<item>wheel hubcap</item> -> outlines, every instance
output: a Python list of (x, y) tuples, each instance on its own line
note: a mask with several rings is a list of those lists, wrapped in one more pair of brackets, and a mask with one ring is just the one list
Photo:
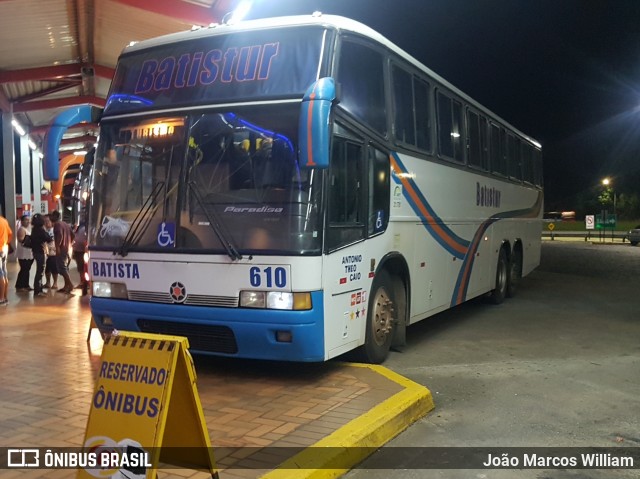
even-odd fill
[(373, 337), (377, 345), (383, 345), (392, 329), (393, 315), (393, 303), (389, 298), (384, 288), (379, 288), (374, 299), (374, 306), (372, 326)]

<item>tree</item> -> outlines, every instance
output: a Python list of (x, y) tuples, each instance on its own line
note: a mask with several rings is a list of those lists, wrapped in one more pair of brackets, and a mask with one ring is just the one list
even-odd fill
[(637, 193), (627, 194), (623, 194), (618, 195), (617, 202), (617, 209), (620, 213), (620, 216), (626, 219), (636, 219), (640, 218), (640, 198)]
[(608, 186), (605, 186), (604, 190), (602, 191), (598, 197), (598, 202), (605, 208), (613, 205), (614, 203), (614, 199), (613, 195), (614, 193), (612, 188)]

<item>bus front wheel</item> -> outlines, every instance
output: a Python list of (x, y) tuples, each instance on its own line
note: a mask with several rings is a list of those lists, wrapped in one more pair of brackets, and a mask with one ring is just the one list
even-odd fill
[(393, 336), (393, 328), (396, 321), (395, 315), (396, 311), (392, 279), (386, 271), (381, 271), (376, 275), (370, 295), (367, 316), (365, 340), (364, 345), (360, 347), (359, 356), (362, 361), (374, 364), (381, 364), (388, 356)]

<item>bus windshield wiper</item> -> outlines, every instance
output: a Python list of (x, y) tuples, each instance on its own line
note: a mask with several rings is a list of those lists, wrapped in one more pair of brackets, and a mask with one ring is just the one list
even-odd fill
[[(146, 199), (132, 223), (134, 227), (129, 230), (118, 252), (123, 258), (127, 255), (130, 247), (138, 243), (147, 229), (158, 207), (157, 197), (163, 192), (162, 198), (163, 208), (163, 215), (164, 217), (166, 206), (164, 204), (167, 198), (175, 189), (179, 185), (175, 185), (169, 190), (170, 179), (174, 154), (174, 146), (171, 146), (167, 169), (165, 179), (156, 183), (151, 193)], [(152, 158), (153, 162), (167, 153), (162, 153), (158, 157)]]
[(156, 199), (163, 190), (165, 183), (164, 181), (159, 181), (154, 187), (150, 195), (148, 196), (132, 223), (133, 227), (129, 229), (120, 248), (117, 252), (119, 254), (123, 257), (127, 256), (130, 247), (138, 242), (146, 230), (150, 221), (153, 216), (148, 214), (150, 211), (154, 210), (157, 205)]
[(208, 222), (211, 228), (224, 248), (229, 257), (233, 260), (238, 260), (242, 259), (242, 256), (235, 247), (229, 238), (230, 234), (226, 232), (222, 224), (219, 220), (214, 210), (210, 211), (207, 209), (200, 193), (194, 181), (190, 181), (188, 185), (200, 207), (201, 207)]

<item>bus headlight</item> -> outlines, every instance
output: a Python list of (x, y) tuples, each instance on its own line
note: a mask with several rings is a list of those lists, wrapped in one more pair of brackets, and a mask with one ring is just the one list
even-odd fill
[(297, 293), (273, 291), (269, 292), (257, 291), (240, 291), (240, 307), (268, 309), (289, 310), (310, 310), (312, 306), (311, 303), (311, 294), (307, 292), (295, 292)]
[(109, 298), (128, 299), (128, 294), (127, 289), (125, 284), (121, 283), (99, 282), (93, 282), (92, 287), (92, 292), (93, 296), (98, 297)]
[(241, 291), (240, 296), (240, 307), (257, 308), (266, 308), (266, 296), (265, 292), (255, 291)]
[(267, 295), (267, 309), (293, 310), (293, 293), (283, 292), (268, 292)]

